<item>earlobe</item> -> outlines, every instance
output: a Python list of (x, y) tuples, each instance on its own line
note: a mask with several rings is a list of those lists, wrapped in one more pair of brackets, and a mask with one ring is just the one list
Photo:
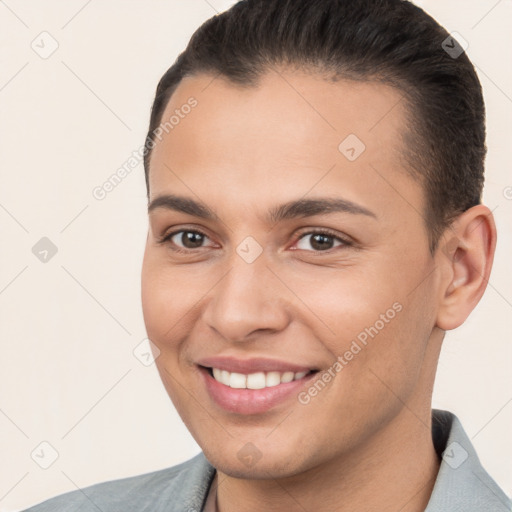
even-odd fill
[(496, 242), (496, 229), (492, 213), (485, 205), (477, 205), (462, 213), (445, 232), (442, 237), (435, 255), (436, 263), (440, 268), (441, 279), (439, 293), (439, 307), (436, 326), (444, 330), (450, 330), (459, 326), (464, 322), (481, 298), (487, 285), (492, 265)]

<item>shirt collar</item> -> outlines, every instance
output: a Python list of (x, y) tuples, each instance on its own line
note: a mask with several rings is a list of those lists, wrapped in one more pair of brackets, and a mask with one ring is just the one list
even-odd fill
[(512, 510), (510, 500), (497, 485), (482, 466), (473, 446), (457, 417), (451, 412), (434, 409), (432, 413), (432, 435), (435, 448), (442, 460), (432, 493), (425, 512), (443, 512), (447, 510), (453, 511), (476, 512), (488, 511), (497, 512), (508, 512)]

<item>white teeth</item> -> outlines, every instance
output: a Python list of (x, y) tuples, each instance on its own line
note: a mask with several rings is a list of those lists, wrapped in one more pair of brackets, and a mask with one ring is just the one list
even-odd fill
[(217, 368), (213, 368), (213, 375), (216, 381), (222, 382), (223, 381), (221, 375), (222, 377), (222, 372), (221, 370)]
[(229, 385), (232, 388), (246, 388), (247, 376), (243, 374), (233, 372), (233, 373), (230, 374)]
[(295, 373), (290, 371), (284, 372), (271, 371), (266, 373), (262, 372), (252, 373), (248, 375), (234, 372), (232, 373), (225, 370), (221, 370), (217, 368), (212, 368), (214, 379), (221, 383), (232, 388), (262, 389), (266, 387), (273, 387), (282, 383), (286, 383), (302, 378), (311, 372), (299, 372)]
[(221, 375), (220, 382), (228, 386), (230, 385), (230, 372), (223, 370), (221, 370)]
[(294, 380), (295, 375), (293, 372), (289, 371), (290, 372), (284, 372), (281, 377), (281, 382), (285, 383), (290, 382)]
[(266, 387), (272, 387), (280, 384), (281, 382), (281, 374), (278, 372), (268, 372), (266, 375), (266, 381), (265, 383)]
[(261, 389), (265, 387), (266, 386), (266, 382), (265, 373), (261, 372), (250, 374), (247, 377), (247, 388), (250, 389)]

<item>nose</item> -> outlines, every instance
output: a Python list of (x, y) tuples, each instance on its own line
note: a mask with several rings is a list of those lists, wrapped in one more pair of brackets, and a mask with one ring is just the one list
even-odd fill
[(229, 269), (211, 291), (210, 298), (203, 312), (203, 320), (225, 340), (233, 342), (240, 342), (253, 340), (262, 335), (278, 332), (286, 328), (290, 320), (290, 313), (287, 306), (290, 302), (286, 300), (287, 290), (268, 267), (264, 252), (252, 263), (245, 262), (238, 254), (234, 253), (230, 261)]

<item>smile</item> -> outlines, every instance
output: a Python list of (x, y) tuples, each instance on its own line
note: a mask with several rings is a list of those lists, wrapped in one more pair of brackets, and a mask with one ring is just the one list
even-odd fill
[(296, 364), (261, 358), (245, 360), (228, 357), (215, 357), (202, 360), (196, 363), (206, 392), (215, 407), (218, 407), (225, 412), (241, 415), (251, 415), (269, 412), (279, 406), (284, 407), (295, 403), (295, 399), (298, 394), (319, 371)]
[(217, 368), (210, 368), (210, 375), (218, 382), (231, 388), (242, 389), (262, 389), (276, 386), (280, 384), (291, 382), (295, 380), (300, 380), (312, 371), (293, 372), (291, 371), (281, 372), (276, 371), (264, 372), (259, 372), (247, 374), (231, 372)]

